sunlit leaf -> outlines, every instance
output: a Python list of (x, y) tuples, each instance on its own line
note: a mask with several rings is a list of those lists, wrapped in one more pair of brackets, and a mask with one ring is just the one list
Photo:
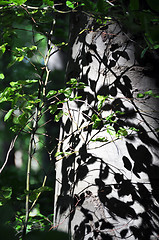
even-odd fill
[(115, 130), (113, 126), (108, 125), (107, 128), (107, 130), (108, 134), (113, 135), (115, 134)]
[(56, 152), (54, 156), (56, 157), (64, 155), (71, 155), (73, 153), (69, 152)]
[(13, 3), (17, 5), (21, 5), (24, 4), (27, 0), (13, 0), (9, 2)]
[(141, 98), (145, 97), (145, 95), (141, 93), (138, 93), (137, 96), (137, 98)]
[(66, 98), (69, 98), (70, 97), (72, 93), (72, 89), (71, 88), (67, 88), (66, 90), (65, 88), (64, 94)]
[(128, 134), (127, 130), (124, 128), (123, 127), (119, 127), (119, 129), (117, 133), (118, 136), (122, 136), (126, 137)]
[(0, 1), (0, 5), (4, 5), (12, 3), (12, 1), (6, 0), (2, 0), (4, 1)]
[(74, 9), (74, 4), (70, 1), (66, 1), (66, 6), (70, 8)]
[(0, 57), (6, 50), (6, 45), (9, 43), (6, 43), (0, 46)]
[(140, 130), (134, 127), (130, 127), (129, 129), (133, 131), (139, 132), (138, 131)]
[(4, 79), (5, 77), (3, 73), (0, 74), (0, 79)]
[(16, 61), (20, 62), (24, 59), (24, 55), (23, 55), (19, 57), (16, 57)]
[(55, 114), (55, 119), (54, 117), (55, 122), (59, 122), (59, 121), (63, 115), (63, 111), (61, 110), (56, 116)]
[(143, 93), (146, 95), (148, 95), (152, 96), (153, 94), (152, 90), (150, 90)]
[(62, 155), (64, 153), (62, 152), (56, 152), (54, 156), (57, 157)]
[(108, 141), (107, 138), (103, 137), (98, 137), (100, 138), (92, 139), (90, 140), (93, 142), (107, 142)]
[(14, 111), (14, 109), (10, 109), (4, 117), (4, 121), (7, 121), (11, 116)]
[(77, 79), (73, 78), (71, 78), (70, 81), (67, 82), (67, 84), (77, 84)]
[(48, 98), (52, 97), (53, 96), (58, 92), (54, 90), (50, 90), (46, 96)]
[(95, 114), (93, 114), (91, 120), (92, 118), (93, 123), (94, 122), (92, 126), (93, 129), (97, 129), (100, 125), (101, 123), (101, 119)]
[(13, 87), (15, 87), (19, 85), (25, 85), (35, 83), (39, 81), (34, 79), (32, 80), (21, 80), (13, 82), (10, 82), (10, 85)]

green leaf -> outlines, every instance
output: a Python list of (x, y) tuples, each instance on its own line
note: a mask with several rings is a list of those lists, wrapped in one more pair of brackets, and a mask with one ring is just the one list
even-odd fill
[(15, 58), (8, 64), (7, 68), (9, 68), (15, 64), (16, 63), (16, 59)]
[(21, 80), (14, 82), (10, 82), (10, 84), (13, 88), (14, 87), (21, 85), (25, 85), (35, 83), (39, 81), (37, 80), (33, 80), (35, 79), (31, 80)]
[(8, 100), (8, 98), (4, 97), (1, 96), (0, 99), (0, 103), (5, 102), (9, 101)]
[(25, 112), (23, 113), (19, 116), (18, 115), (18, 119), (17, 119), (19, 124), (22, 126), (26, 126), (25, 125), (28, 119), (28, 114)]
[(24, 59), (24, 55), (23, 55), (19, 57), (16, 57), (15, 61), (16, 59), (16, 61), (20, 62)]
[(0, 1), (0, 5), (4, 5), (12, 3), (12, 1), (6, 0), (7, 1), (4, 0), (2, 1)]
[(73, 3), (70, 1), (66, 1), (66, 6), (72, 9), (74, 9), (75, 8)]
[(93, 142), (98, 142), (96, 141), (101, 142), (107, 142), (108, 141), (107, 138), (103, 137), (100, 137), (98, 138), (90, 140)]
[(103, 104), (108, 97), (109, 96), (97, 95), (97, 98), (99, 102), (98, 103), (98, 111), (100, 111), (103, 106)]
[(159, 95), (152, 92), (154, 91), (150, 90), (145, 92), (143, 93), (145, 94), (139, 93), (137, 95), (138, 98), (142, 98), (146, 96), (147, 95), (155, 98), (159, 98)]
[(154, 49), (158, 49), (159, 48), (159, 44), (155, 44), (153, 47)]
[(125, 136), (125, 138), (128, 134), (127, 130), (125, 128), (119, 127), (119, 129), (117, 133), (118, 136)]
[(147, 90), (144, 94), (155, 98), (159, 98), (159, 95), (152, 92), (154, 91), (150, 90), (148, 92)]
[(63, 115), (63, 111), (62, 110), (56, 115), (55, 116), (54, 120), (57, 122), (59, 122), (60, 119)]
[(159, 95), (155, 94), (152, 96), (155, 98), (159, 98)]
[(52, 97), (53, 96), (58, 92), (54, 90), (50, 90), (46, 96), (48, 98)]
[(0, 46), (0, 56), (3, 55), (6, 50), (6, 45), (9, 43), (6, 43)]
[(35, 99), (28, 101), (28, 103), (35, 104), (41, 102), (41, 99)]
[(93, 114), (91, 119), (92, 119), (93, 122), (97, 121), (95, 120), (100, 118), (95, 114)]
[(51, 115), (52, 114), (54, 114), (57, 110), (57, 105), (55, 104), (50, 106), (49, 107)]
[(138, 129), (137, 129), (134, 127), (130, 127), (129, 129), (133, 131), (137, 131), (136, 132), (140, 130)]
[(77, 83), (77, 79), (73, 78), (71, 78), (70, 81), (67, 82), (67, 84), (76, 85)]
[(107, 132), (111, 135), (115, 135), (115, 130), (113, 126), (108, 125), (107, 128)]
[(3, 73), (0, 74), (0, 79), (4, 79), (5, 77)]
[(26, 53), (27, 57), (30, 58), (32, 57), (34, 52), (37, 50), (37, 46), (33, 45), (33, 46), (25, 48), (27, 47), (24, 47), (23, 49)]
[(92, 121), (95, 123), (92, 125), (92, 129), (96, 129), (100, 126), (101, 122), (101, 119), (95, 114), (93, 114), (92, 119)]
[(21, 5), (24, 4), (27, 0), (13, 0), (9, 2), (13, 3), (17, 5)]
[(86, 83), (80, 82), (79, 82), (76, 87), (78, 89), (84, 89), (86, 87), (85, 84)]
[(25, 190), (24, 193), (24, 195), (28, 195), (29, 193), (29, 199), (32, 201), (36, 200), (36, 199), (39, 194), (39, 193), (51, 191), (54, 190), (52, 188), (47, 186), (42, 186), (44, 187), (40, 187), (37, 189), (32, 190), (28, 191)]
[(125, 113), (126, 112), (119, 111), (115, 111), (115, 114), (124, 115)]
[(66, 98), (69, 98), (70, 97), (72, 93), (72, 89), (71, 88), (67, 88), (66, 90), (65, 88), (64, 94)]
[(53, 189), (53, 188), (46, 186), (42, 186), (44, 187), (39, 187), (38, 189), (34, 189), (33, 192), (34, 193), (39, 193), (47, 191), (52, 191)]
[(58, 92), (59, 94), (64, 93), (65, 89), (59, 89)]
[(57, 157), (63, 155), (63, 152), (56, 152), (54, 156)]
[(2, 196), (6, 199), (10, 199), (12, 194), (12, 188), (10, 187), (5, 187), (5, 186), (1, 188), (0, 193), (0, 198)]
[(156, 128), (155, 130), (158, 134), (159, 132), (159, 128)]
[(35, 107), (33, 104), (31, 105), (29, 105), (25, 107), (25, 109), (30, 111), (30, 109), (31, 111), (33, 107)]
[(71, 88), (84, 89), (85, 87), (85, 83), (81, 82), (78, 82), (75, 78), (71, 78), (70, 81), (67, 82), (67, 84), (71, 85)]
[(4, 121), (7, 121), (11, 116), (14, 111), (14, 109), (10, 109), (4, 117)]
[(146, 47), (141, 53), (141, 58), (143, 58), (145, 54), (149, 48), (150, 47)]
[(153, 94), (152, 90), (150, 90), (143, 93), (146, 95), (153, 96)]
[(99, 101), (104, 101), (106, 97), (102, 95), (97, 95), (98, 102)]
[(54, 156), (56, 157), (60, 156), (69, 155), (73, 154), (70, 152), (56, 152)]
[(141, 93), (138, 93), (137, 96), (137, 98), (141, 98), (145, 97), (145, 95)]
[(110, 122), (109, 123), (115, 122), (111, 119), (114, 117), (114, 113), (111, 114), (106, 117), (106, 123)]

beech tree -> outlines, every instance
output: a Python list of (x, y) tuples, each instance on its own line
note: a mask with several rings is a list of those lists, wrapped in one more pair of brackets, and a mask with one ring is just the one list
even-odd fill
[[(1, 49), (3, 55), (9, 52), (12, 58), (8, 66), (15, 72), (18, 64), (29, 69), (29, 74), (8, 80), (7, 86), (2, 87), (0, 99), (1, 109), (6, 112), (4, 119), (14, 134), (10, 147), (0, 171), (3, 179), (9, 158), (12, 149), (17, 150), (16, 141), (22, 142), (22, 136), (26, 136), (29, 141), (28, 146), (26, 180), (26, 188), (19, 199), (16, 195), (14, 200), (13, 189), (6, 185), (1, 191), (1, 202), (2, 208), (11, 201), (20, 201), (21, 207), (19, 212), (14, 206), (12, 209), (15, 220), (8, 220), (12, 229), (12, 238), (25, 239), (37, 238), (90, 239), (158, 239), (159, 231), (158, 204), (159, 200), (158, 185), (159, 168), (158, 163), (158, 100), (159, 96), (158, 91), (158, 40), (159, 34), (158, 27), (159, 21), (158, 17), (159, 9), (156, 0), (136, 1), (107, 1), (103, 0), (93, 1), (86, 0), (76, 1), (51, 1), (45, 0), (37, 2), (20, 0), (22, 1), (0, 1), (3, 22), (2, 26)], [(47, 192), (51, 192), (54, 201), (49, 217), (42, 213), (40, 200)], [(33, 178), (30, 164), (35, 160), (43, 165), (43, 172), (40, 179), (36, 186), (32, 185)], [(22, 29), (31, 33), (31, 41), (22, 46), (10, 37)], [(57, 85), (66, 64), (65, 79), (66, 84), (62, 87), (56, 86), (49, 82), (57, 80)], [(63, 18), (66, 22), (69, 17), (69, 37), (62, 35), (58, 36), (55, 31), (65, 30)], [(51, 129), (59, 127), (60, 131), (59, 136), (51, 133)], [(7, 72), (2, 72), (0, 76), (3, 82), (7, 76)], [(22, 22), (25, 18), (29, 28), (22, 27)], [(39, 211), (33, 218), (33, 209)], [(34, 221), (38, 224), (39, 218), (41, 223), (35, 226)], [(25, 208), (22, 204), (25, 197)], [(8, 19), (12, 16), (12, 24)], [(51, 187), (48, 178), (52, 181)], [(62, 233), (53, 230), (58, 230), (66, 233)], [(48, 163), (44, 163), (44, 158)]]
[(143, 48), (139, 46), (138, 37), (134, 35), (123, 27), (122, 23), (108, 17), (105, 24), (99, 24), (88, 15), (80, 12), (73, 14), (71, 24), (72, 28), (69, 43), (71, 47), (67, 72), (67, 77), (72, 85), (77, 84), (75, 81), (84, 83), (86, 87), (82, 89), (74, 90), (72, 97), (83, 96), (79, 99), (65, 103), (63, 109), (66, 116), (63, 117), (59, 149), (59, 156), (56, 163), (57, 179), (55, 194), (57, 201), (55, 201), (55, 217), (54, 222), (60, 229), (64, 229), (75, 239), (132, 239), (157, 238), (158, 230), (157, 204), (158, 200), (158, 155), (158, 135), (156, 131), (158, 127), (157, 95), (158, 87), (156, 76), (151, 74), (155, 67), (152, 62), (156, 55), (150, 54), (147, 60), (142, 61)]

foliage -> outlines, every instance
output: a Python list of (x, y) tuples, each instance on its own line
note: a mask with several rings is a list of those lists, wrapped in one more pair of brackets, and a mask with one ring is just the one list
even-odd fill
[[(59, 122), (65, 113), (62, 107), (65, 103), (72, 101), (81, 99), (80, 94), (72, 95), (75, 89), (79, 90), (85, 88), (85, 84), (74, 78), (70, 79), (65, 87), (53, 86), (50, 82), (53, 75), (48, 67), (49, 59), (52, 53), (51, 40), (58, 50), (62, 49), (64, 52), (67, 47), (67, 40), (65, 35), (66, 44), (64, 41), (56, 42), (61, 33), (56, 24), (58, 25), (61, 14), (74, 12), (80, 10), (85, 11), (93, 17), (100, 27), (105, 25), (110, 19), (115, 19), (123, 23), (125, 27), (136, 34), (141, 34), (144, 39), (144, 47), (141, 53), (141, 57), (144, 57), (145, 53), (150, 50), (157, 50), (159, 47), (159, 20), (158, 16), (159, 10), (157, 0), (152, 1), (148, 0), (141, 4), (139, 0), (121, 1), (110, 1), (100, 0), (96, 1), (84, 0), (75, 1), (71, 0), (64, 3), (61, 0), (62, 9), (58, 9), (58, 5), (51, 0), (36, 1), (28, 0), (12, 0), (8, 1), (4, 0), (0, 1), (1, 23), (0, 53), (2, 66), (0, 70), (0, 107), (2, 111), (1, 117), (3, 120), (4, 133), (8, 129), (13, 132), (14, 137), (9, 148), (7, 157), (16, 145), (21, 145), (27, 153), (24, 158), (26, 158), (25, 165), (27, 165), (27, 173), (24, 173), (24, 169), (20, 170), (22, 174), (4, 171), (0, 181), (0, 199), (1, 233), (5, 239), (24, 239), (34, 239), (39, 238), (56, 239), (69, 237), (63, 233), (53, 232), (47, 232), (53, 225), (52, 219), (53, 213), (48, 212), (44, 208), (44, 214), (41, 213), (43, 202), (47, 194), (53, 194), (53, 189), (47, 180), (49, 173), (42, 171), (40, 179), (38, 179), (38, 174), (31, 174), (31, 164), (32, 160), (38, 158), (39, 164), (43, 164), (40, 158), (41, 153), (40, 148), (47, 149), (47, 157), (51, 159), (50, 167), (55, 157), (65, 155), (69, 155), (71, 153), (56, 153), (57, 147), (47, 146), (49, 135), (46, 130), (48, 122), (53, 120), (55, 124)], [(105, 126), (106, 132), (115, 138), (127, 137), (132, 132), (137, 132), (139, 129), (119, 127), (116, 131), (115, 126), (119, 117), (126, 113), (117, 111), (111, 113), (106, 117), (102, 117), (102, 110), (104, 103), (110, 101), (110, 96), (97, 95), (98, 103), (97, 109), (92, 116), (90, 120), (90, 124), (94, 130), (98, 130), (101, 126)], [(140, 98), (147, 96), (158, 98), (158, 95), (150, 91), (144, 93), (140, 93), (136, 96)], [(101, 137), (90, 140), (96, 142), (107, 142), (108, 138)], [(6, 156), (6, 160), (0, 171), (1, 174), (8, 160)], [(32, 216), (32, 210), (36, 210), (35, 216)], [(17, 183), (13, 180), (16, 176)], [(60, 16), (58, 20), (55, 16)], [(26, 197), (26, 207), (24, 203)], [(64, 26), (64, 20), (61, 25)], [(38, 137), (38, 143), (35, 141)], [(13, 141), (18, 138), (17, 142)]]
[(159, 15), (158, 0), (144, 0), (146, 1), (133, 0), (125, 1), (121, 0), (112, 2), (103, 0), (93, 1), (86, 0), (74, 1), (66, 1), (68, 7), (72, 9), (76, 9), (77, 5), (74, 3), (76, 2), (80, 5), (82, 5), (86, 11), (94, 15), (98, 23), (104, 23), (109, 19), (115, 19), (123, 24), (128, 30), (137, 35), (141, 34), (145, 41), (145, 47), (141, 53), (141, 57), (143, 58), (146, 51), (150, 50), (154, 50), (159, 48), (159, 18), (158, 13)]

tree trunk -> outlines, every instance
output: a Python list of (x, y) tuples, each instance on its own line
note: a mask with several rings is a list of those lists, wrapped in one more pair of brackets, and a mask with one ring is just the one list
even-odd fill
[[(158, 125), (158, 115), (157, 108), (158, 100), (155, 95), (158, 88), (156, 77), (152, 75), (153, 65), (139, 64), (135, 56), (136, 45), (130, 33), (125, 33), (117, 23), (108, 22), (107, 26), (101, 28), (95, 25), (93, 20), (85, 15), (77, 14), (72, 16), (70, 40), (70, 49), (67, 73), (67, 79), (75, 78), (87, 86), (83, 89), (76, 89), (73, 94), (83, 98), (68, 102), (63, 106), (64, 115), (60, 133), (59, 152), (64, 152), (57, 158), (56, 165), (55, 214), (54, 222), (56, 228), (69, 232), (71, 239), (158, 239), (159, 234), (158, 221), (159, 211), (158, 207), (159, 199), (159, 180), (158, 153), (159, 147), (157, 131)], [(141, 95), (152, 88), (153, 93), (147, 92), (147, 94)]]

